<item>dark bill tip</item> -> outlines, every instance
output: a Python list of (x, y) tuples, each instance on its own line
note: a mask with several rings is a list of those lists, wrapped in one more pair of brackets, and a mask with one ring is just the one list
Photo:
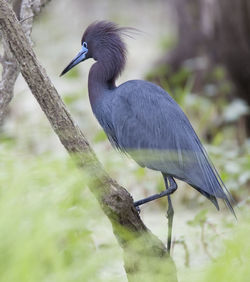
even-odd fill
[(77, 55), (66, 67), (62, 72), (60, 75), (60, 77), (66, 73), (75, 66), (81, 62), (85, 60), (87, 52), (88, 52), (88, 49), (84, 47), (83, 46), (81, 50)]
[(66, 73), (72, 68), (74, 67), (70, 64), (61, 72), (60, 77), (64, 75)]

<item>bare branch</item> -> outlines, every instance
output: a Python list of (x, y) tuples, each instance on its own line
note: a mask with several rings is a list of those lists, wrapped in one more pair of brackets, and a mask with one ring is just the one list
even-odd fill
[(2, 78), (0, 82), (0, 126), (3, 121), (6, 111), (6, 109), (11, 100), (13, 96), (14, 85), (19, 74), (19, 69), (18, 64), (17, 64), (15, 59), (9, 49), (8, 45), (5, 40), (2, 40), (3, 45), (4, 49), (4, 54), (1, 58), (1, 62), (3, 70), (2, 71)]
[(32, 43), (30, 36), (32, 31), (33, 21), (34, 17), (39, 14), (43, 6), (44, 8), (45, 4), (51, 0), (22, 0), (22, 3), (20, 11), (20, 21), (25, 34), (30, 42), (31, 45)]
[(9, 42), (10, 50), (15, 56), (20, 68), (22, 74), (30, 88), (32, 93), (47, 117), (53, 129), (68, 152), (76, 157), (78, 165), (83, 172), (88, 174), (89, 178), (89, 187), (112, 224), (114, 233), (124, 251), (125, 268), (128, 275), (129, 281), (139, 281), (143, 279), (138, 275), (142, 272), (144, 278), (151, 274), (151, 278), (145, 281), (152, 281), (152, 277), (159, 277), (160, 274), (164, 275), (165, 281), (177, 281), (175, 266), (164, 245), (161, 241), (148, 230), (140, 218), (133, 204), (133, 200), (130, 194), (108, 175), (99, 162), (85, 137), (73, 120), (45, 71), (38, 62), (33, 50), (13, 12), (5, 0), (0, 0), (0, 29), (5, 40)]
[[(7, 41), (2, 40), (3, 45), (4, 49), (4, 53), (0, 61), (2, 65), (2, 77), (0, 83), (0, 126), (3, 122), (4, 118), (6, 114), (6, 109), (13, 97), (13, 92), (15, 83), (20, 71), (17, 63), (15, 59), (9, 49)], [(38, 15), (40, 13), (41, 9), (46, 3), (51, 0), (8, 0), (7, 2), (13, 5), (17, 18), (20, 19), (21, 24), (24, 31), (30, 43), (31, 43), (30, 35), (32, 30), (33, 20), (34, 16)]]

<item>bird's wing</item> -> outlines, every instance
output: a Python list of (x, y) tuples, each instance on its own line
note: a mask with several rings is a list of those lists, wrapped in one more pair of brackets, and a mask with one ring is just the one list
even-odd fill
[[(201, 151), (194, 141), (193, 130), (191, 126), (191, 134), (189, 127), (190, 123), (180, 108), (170, 96), (164, 91), (158, 87), (145, 88), (146, 83), (143, 88), (137, 88), (135, 92), (131, 93), (124, 93), (117, 95), (113, 102), (112, 109), (112, 123), (119, 147), (130, 153), (133, 153), (133, 157), (141, 164), (148, 167), (162, 171), (168, 169), (168, 173), (174, 175), (175, 170), (181, 170), (178, 174), (179, 178), (184, 177), (183, 172), (183, 166), (187, 159), (194, 160), (195, 155), (194, 151)], [(151, 150), (156, 156), (150, 154)], [(191, 153), (190, 157), (187, 155)], [(160, 167), (162, 164), (164, 167)]]
[(209, 195), (225, 199), (229, 199), (223, 190), (224, 185), (219, 177), (217, 172), (208, 157), (200, 141), (186, 116), (177, 104), (165, 91), (158, 87), (149, 86), (148, 89), (138, 87), (136, 91), (118, 95), (114, 101), (112, 107), (112, 123), (119, 148), (121, 148), (127, 152), (142, 166), (161, 171), (184, 181), (190, 184), (205, 196)]

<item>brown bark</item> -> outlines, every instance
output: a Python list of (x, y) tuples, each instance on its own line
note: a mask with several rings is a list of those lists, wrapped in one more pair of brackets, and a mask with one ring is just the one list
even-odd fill
[(167, 281), (176, 281), (176, 272), (174, 263), (168, 253), (163, 243), (148, 230), (140, 218), (133, 204), (133, 200), (130, 194), (107, 174), (99, 162), (85, 137), (73, 120), (45, 71), (39, 63), (15, 15), (10, 7), (5, 0), (0, 0), (0, 29), (4, 38), (8, 44), (19, 65), (22, 74), (34, 96), (47, 117), (53, 129), (68, 152), (75, 157), (78, 165), (89, 176), (89, 180), (88, 184), (91, 191), (94, 194), (103, 210), (111, 222), (113, 227), (113, 231), (120, 245), (124, 249), (125, 267), (129, 281), (137, 281), (142, 273), (147, 273), (143, 280), (152, 281), (152, 277), (159, 277), (160, 272)]

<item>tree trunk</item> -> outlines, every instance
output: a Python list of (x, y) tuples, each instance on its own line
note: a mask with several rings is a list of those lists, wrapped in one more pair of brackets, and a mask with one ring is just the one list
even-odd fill
[[(162, 61), (171, 68), (170, 72), (165, 75), (165, 79), (171, 80), (173, 74), (188, 66), (194, 78), (194, 82), (193, 91), (198, 92), (202, 89), (206, 75), (211, 69), (217, 65), (224, 66), (230, 79), (233, 83), (232, 93), (234, 97), (238, 97), (244, 100), (250, 108), (250, 15), (250, 0), (170, 0), (170, 8), (174, 11), (177, 28), (177, 44), (175, 48), (166, 55)], [(250, 111), (245, 117), (245, 127), (247, 136), (250, 137)], [(186, 84), (188, 73), (181, 83)]]
[(98, 200), (100, 205), (112, 224), (114, 233), (120, 245), (124, 251), (124, 256), (125, 268), (129, 281), (136, 281), (143, 277), (144, 281), (156, 281), (159, 276), (164, 277), (166, 281), (177, 281), (175, 265), (162, 242), (148, 230), (140, 218), (133, 204), (133, 200), (130, 194), (108, 175), (99, 162), (85, 137), (71, 117), (65, 106), (42, 66), (38, 63), (37, 59), (13, 11), (9, 5), (5, 0), (0, 0), (0, 28), (2, 35), (8, 44), (11, 51), (15, 57), (18, 63), (23, 76), (29, 86), (32, 93), (37, 100), (48, 119), (53, 129), (68, 152), (74, 156), (78, 165), (89, 177), (89, 188)]
[[(244, 100), (250, 108), (250, 4), (249, 0), (221, 0), (216, 2), (218, 13), (218, 17), (215, 23), (215, 31), (214, 38), (215, 44), (214, 48), (217, 48), (219, 61), (225, 66), (235, 86), (235, 96), (237, 96)], [(247, 136), (250, 137), (250, 111), (245, 117), (245, 124)]]

